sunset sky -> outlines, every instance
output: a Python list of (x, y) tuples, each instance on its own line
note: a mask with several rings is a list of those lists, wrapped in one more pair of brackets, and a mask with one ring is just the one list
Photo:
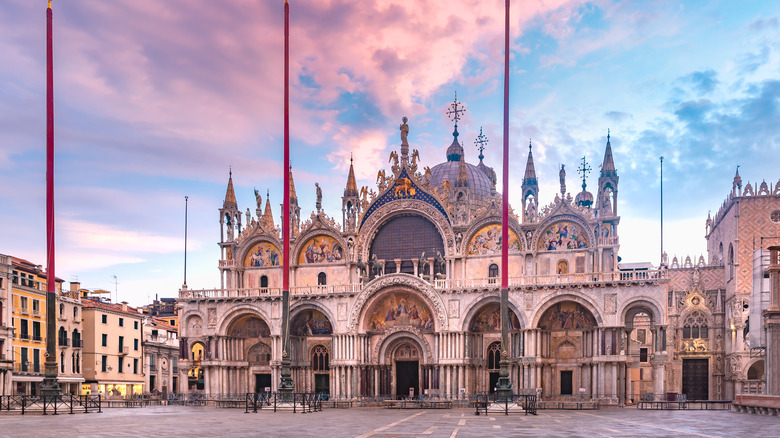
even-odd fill
[[(219, 288), (219, 214), (231, 165), (240, 210), (255, 209), (254, 187), (270, 196), (278, 224), (282, 198), (283, 0), (54, 0), (54, 20), (57, 276), (93, 288), (117, 289), (119, 298), (140, 306), (157, 295), (175, 297), (183, 279), (184, 197), (189, 195), (188, 287)], [(619, 177), (620, 254), (624, 262), (660, 262), (660, 156), (664, 156), (664, 246), (670, 257), (705, 254), (704, 226), (708, 211), (715, 213), (729, 192), (737, 164), (744, 182), (778, 182), (780, 139), (780, 4), (776, 1), (515, 1), (511, 13), (510, 201), (517, 211), (529, 139), (533, 142), (542, 204), (550, 203), (559, 189), (558, 167), (566, 164), (568, 191), (580, 191), (575, 169), (584, 155), (594, 170), (586, 182), (594, 192), (609, 128)], [(424, 167), (444, 162), (453, 126), (444, 113), (456, 94), (468, 110), (458, 126), (469, 163), (478, 163), (474, 140), (481, 126), (489, 140), (485, 161), (501, 175), (503, 51), (503, 0), (400, 1), (382, 0), (292, 0), (291, 5), (291, 151), (295, 182), (304, 220), (315, 209), (315, 181), (323, 187), (325, 211), (341, 223), (341, 198), (352, 153), (359, 184), (374, 187), (377, 169), (387, 168), (387, 157), (400, 143), (398, 127), (402, 116), (409, 117), (411, 147), (419, 150)], [(45, 265), (45, 0), (4, 0), (0, 12), (0, 252)]]

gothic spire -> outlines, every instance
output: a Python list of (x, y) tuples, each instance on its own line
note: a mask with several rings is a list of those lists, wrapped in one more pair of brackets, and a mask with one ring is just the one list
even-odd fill
[(293, 178), (292, 167), (291, 165), (289, 169), (290, 175), (289, 181), (290, 183), (290, 201), (293, 202), (297, 202), (297, 197), (295, 189), (294, 181)]
[(344, 191), (344, 197), (351, 196), (358, 196), (358, 190), (356, 184), (356, 180), (353, 165), (353, 160), (350, 156), (350, 165), (346, 187)]
[(614, 164), (613, 157), (610, 140), (610, 134), (608, 129), (608, 133), (604, 159), (601, 170), (601, 177), (613, 177), (617, 176), (616, 170)]
[(262, 221), (263, 228), (270, 232), (275, 229), (271, 206), (270, 201), (270, 191), (267, 189), (266, 202), (263, 218)]
[(465, 157), (461, 156), (459, 163), (458, 174), (455, 184), (456, 187), (468, 187), (468, 176), (466, 167), (465, 162)]
[(225, 198), (223, 204), (223, 209), (231, 209), (236, 210), (238, 209), (237, 204), (232, 178), (232, 167), (229, 173), (229, 179), (226, 192)]
[(532, 153), (532, 144), (529, 138), (529, 151), (524, 177), (522, 182), (523, 186), (530, 185), (537, 185), (537, 178), (535, 172), (535, 168)]

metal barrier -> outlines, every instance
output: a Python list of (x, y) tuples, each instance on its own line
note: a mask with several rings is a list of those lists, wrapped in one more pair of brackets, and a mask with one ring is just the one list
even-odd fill
[(475, 394), (472, 396), (475, 409), (475, 415), (480, 415), (480, 413), (488, 414), (489, 405), (494, 404), (499, 406), (503, 405), (503, 412), (507, 415), (512, 412), (510, 405), (521, 406), (525, 415), (537, 415), (537, 406), (536, 395), (530, 394), (512, 394), (504, 400), (497, 400), (497, 394)]
[(279, 410), (290, 410), (294, 413), (300, 412), (307, 413), (322, 411), (322, 406), (323, 394), (313, 393), (292, 393), (265, 392), (261, 393), (244, 393), (245, 413), (251, 412), (255, 413), (264, 408), (271, 409), (275, 412)]
[(23, 415), (27, 413), (41, 413), (44, 415), (52, 414), (57, 415), (61, 413), (67, 413), (71, 414), (76, 413), (102, 412), (102, 399), (100, 395), (80, 395), (64, 394), (59, 396), (41, 396), (19, 395), (10, 395), (0, 396), (0, 413), (20, 413)]

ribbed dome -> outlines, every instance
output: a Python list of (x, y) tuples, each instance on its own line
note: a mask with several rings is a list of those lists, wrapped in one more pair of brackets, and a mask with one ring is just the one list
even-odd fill
[(590, 207), (593, 203), (593, 195), (589, 192), (583, 189), (583, 191), (577, 194), (575, 198), (575, 205), (582, 205), (586, 207)]
[[(491, 197), (491, 189), (492, 185), (490, 180), (486, 174), (475, 166), (465, 162), (470, 199), (473, 204), (482, 206), (487, 204)], [(457, 180), (460, 165), (459, 161), (449, 161), (435, 166), (431, 169), (432, 176), (431, 183), (433, 187), (438, 187), (446, 180), (454, 187)]]

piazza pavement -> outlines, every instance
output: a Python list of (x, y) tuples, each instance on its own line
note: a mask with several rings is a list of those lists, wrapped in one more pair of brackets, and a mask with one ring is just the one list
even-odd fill
[(401, 437), (459, 438), (472, 437), (533, 437), (554, 436), (577, 437), (676, 437), (687, 436), (710, 437), (780, 437), (780, 417), (743, 414), (727, 411), (646, 411), (633, 408), (609, 408), (592, 411), (540, 411), (538, 416), (492, 414), (476, 416), (471, 409), (431, 410), (394, 410), (377, 408), (327, 409), (321, 412), (303, 414), (299, 413), (263, 411), (256, 413), (245, 413), (243, 409), (204, 407), (159, 406), (139, 408), (111, 408), (98, 413), (49, 416), (35, 415), (0, 415), (0, 437), (58, 437), (67, 436), (90, 437), (126, 437), (144, 436), (167, 437), (358, 437), (362, 438)]

